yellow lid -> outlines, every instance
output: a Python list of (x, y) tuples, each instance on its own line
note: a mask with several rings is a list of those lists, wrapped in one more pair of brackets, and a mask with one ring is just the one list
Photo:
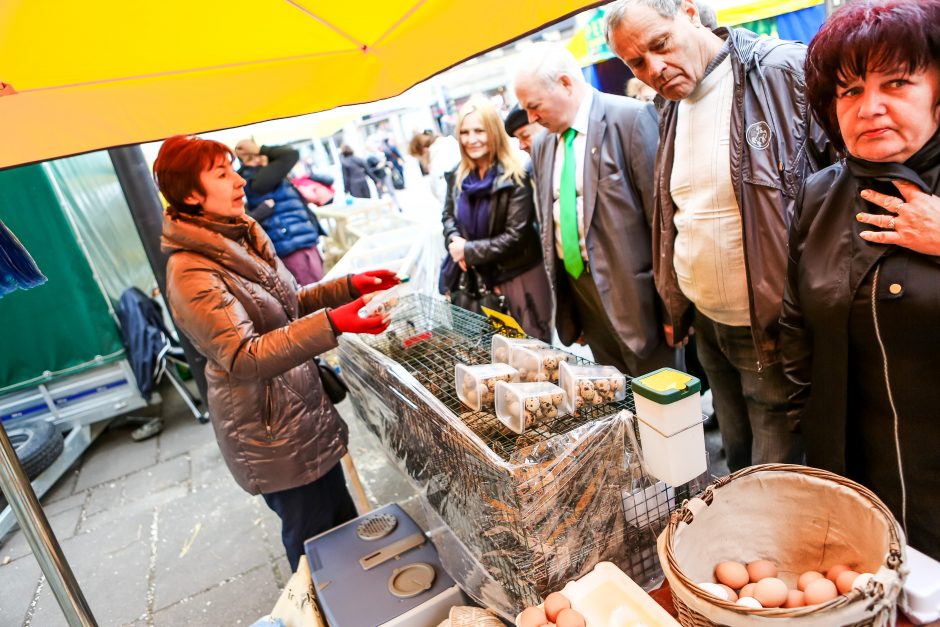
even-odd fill
[(647, 387), (659, 392), (664, 392), (675, 389), (682, 390), (686, 388), (688, 383), (695, 378), (676, 370), (668, 369), (664, 369), (642, 379), (641, 382)]
[(669, 404), (700, 392), (701, 382), (695, 377), (671, 368), (663, 368), (634, 379), (631, 386), (634, 393), (661, 404)]

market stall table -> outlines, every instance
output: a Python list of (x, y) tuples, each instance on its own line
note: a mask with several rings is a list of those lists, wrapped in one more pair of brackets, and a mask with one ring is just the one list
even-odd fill
[(325, 223), (331, 239), (337, 251), (341, 254), (349, 250), (353, 243), (349, 229), (350, 224), (357, 221), (365, 221), (379, 217), (389, 209), (389, 203), (377, 200), (357, 200), (350, 204), (335, 203), (318, 207), (315, 212), (319, 220)]

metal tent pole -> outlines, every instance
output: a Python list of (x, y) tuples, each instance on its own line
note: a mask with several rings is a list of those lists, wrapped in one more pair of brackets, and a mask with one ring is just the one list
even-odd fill
[(21, 466), (4, 427), (0, 423), (0, 486), (7, 500), (70, 627), (98, 627), (96, 622), (70, 567), (64, 556), (30, 483)]

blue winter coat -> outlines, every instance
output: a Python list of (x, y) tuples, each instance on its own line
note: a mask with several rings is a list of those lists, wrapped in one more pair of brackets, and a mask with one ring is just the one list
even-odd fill
[[(305, 201), (285, 177), (300, 156), (297, 152), (286, 147), (265, 147), (260, 150), (271, 159), (266, 167), (244, 167), (238, 172), (247, 182), (245, 189), (249, 214), (257, 219), (274, 245), (276, 253), (281, 258), (299, 250), (316, 246), (319, 237), (326, 234), (308, 211)], [(262, 206), (268, 200), (274, 201), (273, 211), (264, 210)], [(259, 186), (265, 193), (259, 193)]]

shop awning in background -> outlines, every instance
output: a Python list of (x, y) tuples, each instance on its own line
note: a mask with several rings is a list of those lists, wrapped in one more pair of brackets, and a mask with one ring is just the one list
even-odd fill
[[(737, 26), (747, 28), (761, 34), (773, 35), (785, 39), (808, 43), (825, 19), (825, 4), (823, 0), (709, 0), (716, 9), (718, 24), (722, 26)], [(584, 26), (577, 31), (568, 44), (568, 48), (583, 66), (588, 66), (614, 57), (606, 42), (603, 28), (604, 8), (598, 8)]]
[(0, 168), (114, 146), (158, 140), (173, 134), (202, 132), (330, 109), (338, 105), (367, 102), (399, 94), (411, 86), (459, 62), (598, 3), (581, 0), (364, 0), (337, 1), (307, 0), (192, 0), (63, 2), (59, 0), (6, 0), (0, 4), (0, 80), (13, 85), (19, 93), (0, 98)]

